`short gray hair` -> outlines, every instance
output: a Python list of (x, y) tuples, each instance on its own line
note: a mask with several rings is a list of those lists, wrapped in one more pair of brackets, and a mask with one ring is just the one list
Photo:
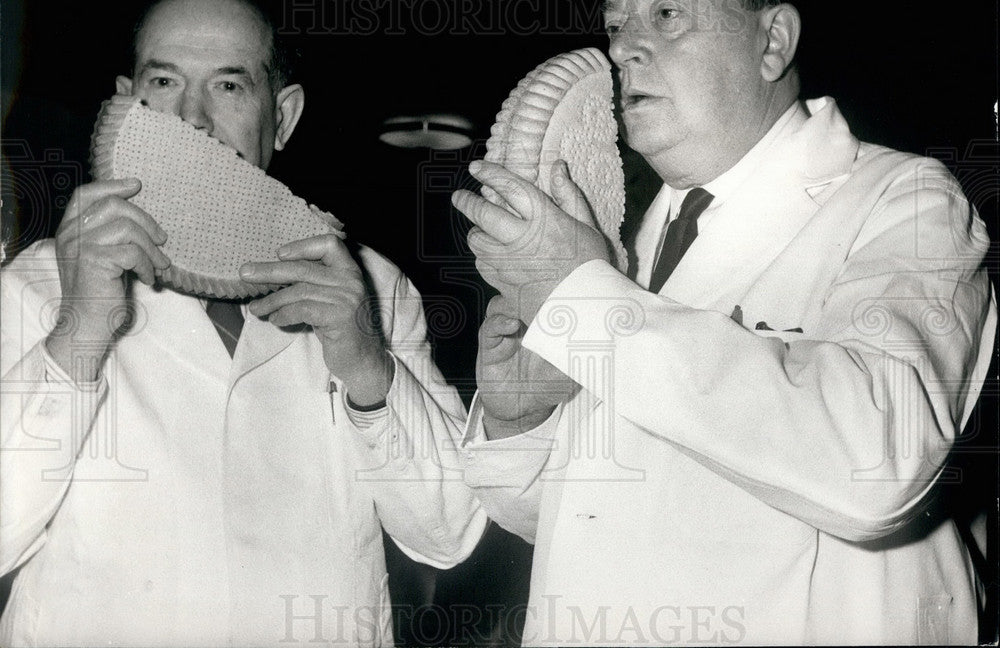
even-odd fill
[(751, 11), (760, 11), (767, 7), (782, 4), (782, 0), (741, 0), (744, 9)]

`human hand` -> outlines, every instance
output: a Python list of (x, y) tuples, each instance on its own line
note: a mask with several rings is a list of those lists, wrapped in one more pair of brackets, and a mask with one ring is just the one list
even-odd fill
[(322, 344), (325, 362), (331, 372), (342, 380), (352, 403), (364, 407), (383, 401), (392, 383), (392, 362), (386, 351), (381, 332), (370, 326), (375, 320), (367, 309), (372, 308), (361, 270), (340, 238), (330, 233), (283, 245), (277, 252), (280, 261), (244, 264), (240, 272), (242, 280), (255, 283), (286, 286), (248, 305), (250, 312), (281, 328), (303, 324), (311, 326)]
[(476, 366), (479, 400), (483, 407), (486, 432), (490, 439), (503, 438), (533, 429), (546, 420), (557, 405), (570, 399), (579, 390), (580, 386), (538, 355), (523, 347), (521, 343), (526, 329), (524, 323), (509, 314), (507, 300), (499, 295), (491, 301), (479, 333), (479, 347)]
[[(157, 274), (170, 266), (170, 261), (159, 248), (167, 241), (167, 235), (151, 216), (127, 200), (140, 192), (141, 184), (136, 178), (94, 182), (79, 187), (74, 191), (55, 239), (61, 289), (60, 324), (47, 338), (45, 344), (52, 358), (77, 381), (84, 382), (96, 379), (104, 356), (118, 331), (128, 320), (121, 315), (125, 312), (128, 276), (133, 273), (144, 284), (153, 285)], [(86, 345), (77, 344), (73, 341), (85, 341)]]
[(595, 259), (610, 260), (608, 245), (597, 227), (586, 197), (570, 178), (565, 162), (554, 163), (551, 178), (552, 198), (530, 183), (499, 165), (487, 162), (476, 162), (469, 166), (471, 173), (485, 185), (500, 195), (513, 211), (496, 205), (469, 191), (459, 190), (452, 196), (453, 205), (476, 225), (469, 234), (468, 242), (477, 259), (477, 268), (487, 282), (499, 290), (513, 308), (511, 315), (525, 323), (531, 323), (541, 305), (559, 283), (580, 265)]

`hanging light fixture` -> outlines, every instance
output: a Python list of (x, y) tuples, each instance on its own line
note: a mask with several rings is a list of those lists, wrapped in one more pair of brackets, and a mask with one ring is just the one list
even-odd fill
[(392, 146), (403, 148), (417, 148), (424, 147), (436, 150), (452, 150), (466, 147), (472, 143), (473, 125), (469, 120), (459, 115), (443, 113), (433, 113), (411, 116), (393, 117), (385, 120), (382, 125), (379, 137), (380, 141)]

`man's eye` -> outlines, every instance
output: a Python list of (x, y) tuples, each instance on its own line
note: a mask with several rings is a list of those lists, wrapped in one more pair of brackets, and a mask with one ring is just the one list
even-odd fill
[(616, 12), (616, 13), (605, 14), (604, 18), (605, 26), (605, 30), (608, 35), (613, 35), (619, 33), (622, 29), (627, 18), (627, 17)]
[(224, 81), (219, 84), (219, 88), (225, 92), (230, 93), (236, 92), (242, 89), (242, 87), (238, 83), (230, 81)]
[(174, 83), (172, 79), (165, 77), (155, 77), (151, 79), (150, 83), (153, 87), (160, 88), (164, 88), (171, 87)]
[(655, 25), (662, 26), (668, 25), (674, 19), (678, 17), (679, 12), (675, 7), (661, 5), (661, 6), (654, 8), (651, 16)]

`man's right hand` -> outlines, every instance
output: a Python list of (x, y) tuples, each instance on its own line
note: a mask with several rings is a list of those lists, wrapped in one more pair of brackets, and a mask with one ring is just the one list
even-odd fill
[(129, 272), (134, 273), (144, 284), (153, 285), (157, 273), (169, 267), (170, 261), (158, 247), (166, 242), (166, 234), (148, 214), (127, 200), (141, 191), (141, 184), (136, 178), (96, 182), (78, 187), (72, 196), (55, 239), (62, 296), (59, 315), (60, 323), (45, 341), (46, 348), (54, 360), (79, 383), (96, 380), (105, 355), (122, 323), (120, 315), (126, 305), (126, 290)]
[(522, 347), (521, 342), (526, 331), (524, 323), (510, 314), (513, 310), (506, 307), (504, 298), (499, 296), (490, 301), (479, 335), (479, 350), (477, 356), (477, 378), (480, 402), (484, 411), (484, 427), (490, 440), (509, 437), (535, 428), (547, 419), (557, 405), (570, 399), (579, 389), (579, 385), (536, 354)]

